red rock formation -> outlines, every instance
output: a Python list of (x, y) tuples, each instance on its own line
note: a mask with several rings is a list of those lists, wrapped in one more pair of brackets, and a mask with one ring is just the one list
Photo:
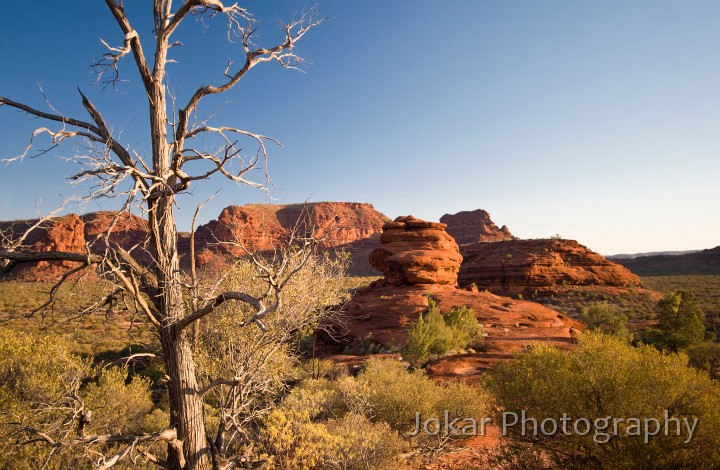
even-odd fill
[[(379, 244), (379, 237), (383, 223), (387, 221), (387, 217), (376, 211), (372, 205), (364, 203), (319, 202), (315, 203), (284, 205), (257, 204), (242, 206), (230, 206), (224, 209), (217, 219), (199, 227), (196, 234), (196, 239), (199, 264), (205, 266), (220, 265), (235, 256), (242, 256), (246, 253), (243, 247), (253, 251), (268, 251), (279, 247), (290, 235), (292, 230), (297, 227), (304, 235), (313, 233), (317, 236), (325, 236), (321, 246), (326, 249), (345, 249), (352, 254), (350, 271), (355, 274), (371, 274), (372, 268), (367, 264), (368, 253)], [(217, 244), (218, 241), (241, 241), (243, 246), (239, 244)]]
[(428, 307), (428, 294), (437, 302), (443, 313), (457, 307), (468, 306), (472, 308), (478, 320), (484, 327), (487, 336), (482, 344), (482, 351), (443, 358), (433, 363), (428, 369), (431, 376), (441, 378), (464, 377), (472, 379), (480, 379), (480, 373), (500, 360), (509, 360), (529, 346), (539, 343), (549, 344), (563, 348), (572, 348), (576, 342), (571, 333), (571, 329), (584, 329), (583, 325), (558, 312), (537, 303), (503, 297), (486, 292), (468, 291), (450, 285), (409, 285), (403, 286), (377, 285), (358, 291), (342, 312), (342, 323), (334, 328), (337, 343), (322, 333), (319, 348), (323, 355), (332, 356), (344, 349), (347, 354), (363, 354), (362, 348), (370, 342), (380, 345), (376, 350), (396, 350), (404, 345), (407, 339), (407, 329)]
[(118, 217), (117, 212), (109, 211), (102, 211), (85, 214), (79, 217), (85, 222), (84, 235), (87, 242), (92, 243), (111, 231), (110, 240), (128, 249), (135, 245), (143, 243), (147, 238), (148, 230), (149, 230), (147, 221), (133, 214), (123, 213)]
[(508, 227), (504, 225), (500, 228), (491, 220), (490, 215), (487, 211), (480, 209), (472, 211), (462, 211), (455, 214), (445, 214), (440, 218), (440, 222), (447, 224), (447, 231), (456, 241), (460, 245), (481, 241), (499, 241), (513, 239), (517, 238), (510, 233)]
[(562, 293), (569, 286), (611, 286), (618, 287), (641, 286), (641, 280), (624, 267), (610, 261), (573, 240), (538, 239), (540, 240), (519, 240), (492, 242), (478, 242), (462, 246), (464, 261), (459, 274), (460, 284), (467, 285), (473, 282), (480, 289), (485, 289), (501, 295), (546, 295)]
[[(351, 253), (351, 274), (376, 274), (367, 261), (369, 252), (379, 245), (381, 227), (388, 219), (370, 204), (333, 202), (314, 203), (289, 205), (266, 205), (230, 206), (223, 210), (217, 219), (199, 227), (196, 234), (196, 251), (198, 263), (205, 271), (222, 270), (234, 257), (243, 256), (245, 252), (242, 246), (218, 242), (240, 241), (251, 251), (267, 251), (279, 247), (296, 226), (305, 235), (310, 233), (325, 237), (322, 243), (324, 249), (342, 249)], [(91, 250), (101, 250), (105, 232), (111, 229), (110, 240), (129, 250), (134, 248), (133, 255), (141, 261), (148, 256), (141, 245), (148, 239), (148, 226), (145, 220), (128, 213), (117, 218), (117, 212), (103, 211), (86, 214), (82, 216), (72, 215), (49, 220), (44, 228), (33, 231), (27, 242), (33, 250), (45, 251), (52, 249), (85, 253), (88, 243)], [(21, 278), (56, 279), (62, 272), (61, 265), (44, 263), (16, 268), (8, 277)], [(16, 221), (12, 222), (0, 222), (0, 232), (18, 236), (37, 221)], [(190, 242), (189, 233), (179, 233), (178, 246), (183, 266), (187, 267)], [(38, 267), (55, 266), (53, 270), (36, 271)]]
[[(29, 250), (41, 252), (52, 251), (61, 251), (79, 253), (85, 253), (84, 222), (75, 214), (68, 215), (49, 219), (39, 226), (31, 231), (22, 244)], [(21, 264), (11, 271), (12, 278), (31, 280), (55, 279), (77, 264), (69, 262), (44, 262)], [(0, 223), (0, 232), (16, 240), (38, 221), (35, 219)]]
[(458, 273), (462, 259), (458, 246), (450, 235), (445, 231), (446, 225), (441, 223), (429, 222), (410, 216), (396, 218), (394, 222), (389, 222), (383, 225), (383, 232), (380, 238), (382, 246), (370, 252), (370, 264), (384, 274), (384, 283), (394, 285), (437, 284), (456, 286)]

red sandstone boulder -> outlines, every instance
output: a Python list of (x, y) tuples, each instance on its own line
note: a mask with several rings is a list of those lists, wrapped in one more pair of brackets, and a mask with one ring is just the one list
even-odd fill
[(380, 238), (382, 246), (370, 252), (370, 264), (385, 275), (384, 282), (391, 285), (438, 284), (455, 286), (462, 259), (457, 243), (445, 230), (445, 224), (425, 221), (411, 216), (399, 217), (383, 226), (383, 232)]

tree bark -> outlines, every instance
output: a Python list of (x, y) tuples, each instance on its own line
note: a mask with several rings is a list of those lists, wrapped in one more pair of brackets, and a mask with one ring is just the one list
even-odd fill
[(203, 400), (197, 392), (197, 386), (194, 360), (191, 347), (191, 338), (188, 330), (184, 330), (177, 333), (175, 328), (170, 327), (163, 330), (161, 339), (165, 353), (165, 367), (172, 384), (168, 386), (171, 417), (171, 426), (175, 427), (179, 438), (183, 443), (183, 450), (184, 456), (180, 456), (174, 448), (168, 445), (168, 467), (172, 470), (203, 470), (212, 469), (205, 431)]

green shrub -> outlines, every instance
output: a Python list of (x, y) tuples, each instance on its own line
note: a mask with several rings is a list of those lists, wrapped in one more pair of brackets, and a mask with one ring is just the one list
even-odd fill
[[(265, 416), (261, 433), (261, 443), (272, 468), (359, 468), (387, 468), (407, 446), (407, 433), (414, 430), (418, 412), (424, 419), (435, 417), (442, 419), (446, 410), (451, 418), (474, 418), (478, 420), (488, 414), (490, 397), (483, 389), (460, 383), (453, 383), (447, 386), (433, 382), (421, 370), (409, 371), (401, 361), (371, 358), (357, 378), (345, 375), (332, 380), (325, 378), (304, 380), (285, 397), (279, 406)], [(421, 435), (413, 441), (417, 444), (429, 442), (428, 436)]]
[(444, 385), (432, 382), (422, 370), (408, 371), (400, 361), (374, 358), (367, 362), (365, 370), (358, 377), (359, 382), (363, 383), (368, 391), (368, 399), (373, 421), (387, 422), (393, 429), (403, 434), (414, 428), (417, 413), (424, 417), (442, 417), (445, 409), (454, 417), (478, 419), (486, 415), (491, 399), (484, 389), (459, 382)]
[[(98, 443), (91, 449), (81, 445), (53, 448), (38, 438), (40, 433), (57, 442), (72, 440), (79, 432), (86, 435), (113, 433), (145, 433), (146, 418), (152, 407), (148, 379), (136, 377), (128, 383), (126, 369), (114, 368), (97, 371), (89, 360), (81, 358), (72, 352), (74, 345), (59, 336), (27, 334), (0, 328), (0, 423), (0, 468), (27, 469), (44, 468), (49, 469), (90, 468), (89, 457), (96, 452), (110, 451), (108, 447)], [(90, 422), (80, 427), (80, 416), (91, 417)], [(170, 423), (166, 419), (165, 428)]]
[(467, 307), (456, 308), (444, 315), (440, 311), (435, 301), (429, 298), (428, 310), (408, 329), (408, 340), (402, 351), (403, 358), (415, 367), (423, 365), (432, 357), (440, 357), (452, 350), (466, 348), (469, 344), (479, 341), (483, 336), (482, 326), (477, 322), (473, 310)]
[(618, 306), (605, 302), (601, 303), (595, 303), (586, 308), (582, 308), (582, 319), (591, 331), (598, 331), (602, 333), (615, 336), (629, 342), (633, 339), (632, 333), (628, 331), (626, 327), (628, 320), (628, 316), (621, 311)]
[[(692, 439), (687, 442), (688, 432), (678, 437), (675, 432), (657, 434), (646, 441), (643, 435), (630, 435), (628, 422), (620, 423), (617, 437), (611, 434), (607, 442), (594, 431), (583, 436), (574, 432), (545, 435), (530, 421), (524, 434), (519, 426), (509, 428), (505, 448), (496, 457), (501, 468), (579, 468), (614, 469), (651, 468), (664, 469), (687, 468), (717, 468), (720, 457), (720, 389), (705, 373), (687, 366), (687, 357), (683, 354), (665, 354), (649, 346), (633, 347), (620, 339), (604, 335), (588, 333), (583, 336), (579, 349), (564, 351), (545, 345), (536, 347), (516, 361), (496, 364), (487, 383), (495, 395), (503, 412), (525, 413), (539, 422), (549, 417), (559, 423), (564, 413), (573, 420), (584, 418), (593, 423), (606, 417), (652, 419), (664, 422), (666, 409), (670, 417), (698, 419)], [(536, 466), (541, 455), (542, 466)]]

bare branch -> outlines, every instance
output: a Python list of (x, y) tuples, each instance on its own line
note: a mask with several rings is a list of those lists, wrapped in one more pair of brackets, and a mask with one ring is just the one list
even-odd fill
[(111, 51), (104, 55), (104, 61), (96, 65), (108, 67), (113, 70), (114, 74), (112, 81), (113, 85), (117, 80), (118, 76), (117, 63), (123, 56), (132, 51), (135, 61), (137, 67), (147, 92), (150, 93), (153, 83), (152, 77), (149, 70), (138, 34), (131, 26), (122, 6), (122, 2), (118, 3), (114, 0), (106, 0), (107, 5), (125, 35), (124, 42), (124, 46), (120, 48), (114, 48), (109, 46), (103, 40), (103, 44)]
[(103, 257), (99, 255), (53, 251), (41, 252), (19, 252), (4, 250), (0, 250), (0, 258), (9, 261), (3, 268), (3, 272), (9, 272), (15, 265), (19, 264), (42, 261), (66, 261), (82, 263), (86, 265), (103, 263)]

